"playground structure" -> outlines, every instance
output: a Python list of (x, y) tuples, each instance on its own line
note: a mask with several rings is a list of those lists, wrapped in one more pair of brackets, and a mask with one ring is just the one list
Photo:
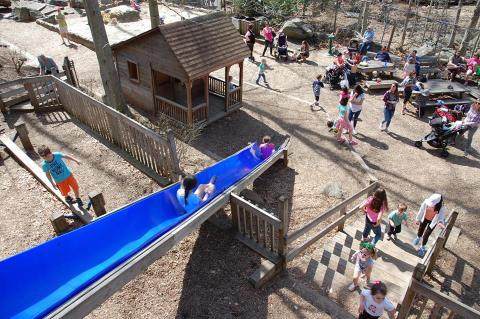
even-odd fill
[[(222, 12), (218, 12), (160, 26), (112, 46), (120, 78), (123, 93), (129, 103), (154, 115), (163, 114), (182, 123), (191, 125), (195, 122), (213, 122), (242, 107), (243, 73), (243, 60), (248, 56), (249, 52), (242, 39), (231, 23)], [(229, 82), (230, 67), (239, 65), (239, 85)], [(210, 73), (225, 68), (225, 76), (224, 80), (211, 76)]]

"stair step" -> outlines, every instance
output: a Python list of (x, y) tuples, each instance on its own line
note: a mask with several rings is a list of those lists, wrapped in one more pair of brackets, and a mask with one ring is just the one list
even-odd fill
[(19, 103), (9, 107), (10, 110), (18, 112), (32, 112), (34, 111), (34, 107), (32, 106), (30, 101), (26, 101)]

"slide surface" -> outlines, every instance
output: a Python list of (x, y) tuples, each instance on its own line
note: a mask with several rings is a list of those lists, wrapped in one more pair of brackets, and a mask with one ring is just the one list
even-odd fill
[[(0, 261), (0, 318), (39, 318), (45, 316), (129, 258), (197, 212), (187, 214), (176, 199), (176, 193), (179, 187), (178, 183), (156, 193), (152, 194), (80, 228), (50, 240), (40, 245)], [(258, 152), (258, 146), (254, 144), (200, 172), (196, 175), (199, 183), (207, 183), (212, 176), (216, 176), (216, 193), (208, 200), (210, 201), (240, 180), (247, 176), (257, 167), (262, 164), (262, 160), (252, 154)], [(207, 205), (208, 201), (199, 206)]]

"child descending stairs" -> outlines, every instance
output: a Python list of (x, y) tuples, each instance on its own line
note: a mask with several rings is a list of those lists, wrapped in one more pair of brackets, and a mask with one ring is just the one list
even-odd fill
[[(323, 294), (334, 300), (345, 308), (355, 313), (358, 306), (360, 289), (350, 292), (348, 288), (351, 283), (355, 265), (349, 258), (359, 249), (364, 223), (362, 219), (358, 219), (349, 226), (345, 226), (344, 231), (336, 233), (334, 237), (321, 248), (316, 249), (312, 254), (304, 256), (305, 260), (302, 271), (305, 280), (309, 282), (313, 289), (319, 290)], [(371, 281), (379, 280), (385, 283), (388, 289), (388, 297), (395, 304), (400, 303), (407, 288), (414, 269), (417, 264), (422, 259), (417, 256), (417, 252), (412, 243), (416, 236), (416, 229), (413, 225), (409, 228), (403, 227), (396, 241), (389, 241), (384, 233), (386, 222), (381, 226), (384, 237), (375, 245), (378, 250), (371, 277)], [(366, 285), (364, 278), (360, 282), (360, 288)], [(431, 242), (437, 238), (432, 238)]]

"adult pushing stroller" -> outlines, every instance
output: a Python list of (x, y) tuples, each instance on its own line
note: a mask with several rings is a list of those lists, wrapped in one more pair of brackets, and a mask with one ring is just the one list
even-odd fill
[(451, 112), (447, 109), (438, 108), (435, 112), (432, 117), (429, 117), (429, 124), (431, 128), (431, 132), (422, 139), (414, 143), (415, 146), (421, 148), (423, 141), (435, 148), (442, 149), (440, 155), (446, 158), (449, 154), (446, 148), (450, 142), (454, 142), (457, 135), (462, 135), (466, 130), (461, 121), (461, 114)]
[(336, 88), (340, 89), (341, 87), (341, 82), (345, 77), (345, 72), (344, 68), (336, 66), (337, 65), (331, 65), (333, 66), (329, 66), (326, 68), (325, 81), (327, 83), (330, 85), (330, 89), (333, 90)]
[(288, 59), (288, 49), (287, 36), (282, 32), (280, 32), (278, 36), (277, 42), (275, 48), (274, 56), (278, 59), (284, 59), (286, 62)]

